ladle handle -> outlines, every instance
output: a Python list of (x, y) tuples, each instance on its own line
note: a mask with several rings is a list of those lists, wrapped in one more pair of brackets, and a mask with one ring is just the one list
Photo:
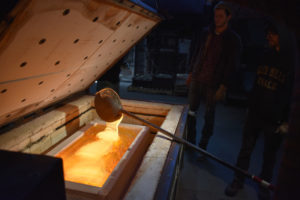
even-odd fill
[(120, 109), (121, 112), (129, 116), (142, 122), (146, 124), (152, 128), (168, 136), (176, 141), (176, 142), (184, 144), (189, 147), (200, 152), (205, 155), (235, 171), (259, 183), (263, 186), (271, 190), (275, 190), (275, 186), (271, 184), (266, 181), (261, 179), (258, 177), (254, 175), (249, 174), (248, 172), (242, 169), (232, 165), (218, 158), (201, 148), (183, 139), (178, 137), (167, 131), (154, 124), (143, 119), (123, 109)]

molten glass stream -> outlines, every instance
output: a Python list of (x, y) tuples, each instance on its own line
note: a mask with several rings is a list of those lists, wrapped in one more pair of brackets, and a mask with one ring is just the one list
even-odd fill
[[(88, 129), (81, 138), (59, 153), (56, 156), (63, 159), (64, 174), (65, 180), (99, 187), (102, 187), (113, 170), (138, 134), (136, 131), (132, 131), (125, 129), (120, 129), (119, 124), (121, 122), (122, 118), (117, 121), (106, 124), (106, 127), (98, 124)], [(118, 134), (118, 128), (120, 131)]]

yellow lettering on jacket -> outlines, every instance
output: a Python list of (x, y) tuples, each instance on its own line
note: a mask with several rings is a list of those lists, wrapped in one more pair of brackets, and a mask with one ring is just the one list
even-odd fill
[(283, 72), (279, 70), (276, 68), (271, 68), (270, 71), (269, 76), (276, 80), (282, 82), (280, 83), (284, 83), (286, 78), (286, 77)]
[(257, 82), (258, 85), (265, 88), (272, 90), (276, 90), (278, 85), (276, 82), (269, 80), (267, 80), (261, 77), (258, 77)]
[(269, 67), (265, 65), (262, 65), (258, 67), (257, 71), (257, 75), (267, 75), (269, 70)]

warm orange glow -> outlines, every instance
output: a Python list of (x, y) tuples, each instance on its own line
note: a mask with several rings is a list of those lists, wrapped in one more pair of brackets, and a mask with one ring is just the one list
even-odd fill
[[(105, 126), (97, 124), (87, 130), (82, 137), (58, 154), (55, 156), (63, 158), (64, 172), (65, 180), (100, 187), (102, 187), (115, 167), (137, 135), (137, 131), (133, 131), (126, 129), (120, 129), (118, 126), (121, 120), (121, 118), (118, 122), (110, 123), (104, 128)], [(120, 131), (119, 135), (118, 133), (118, 128)]]

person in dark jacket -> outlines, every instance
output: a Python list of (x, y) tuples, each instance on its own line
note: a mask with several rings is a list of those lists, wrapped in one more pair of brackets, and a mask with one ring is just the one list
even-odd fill
[[(248, 171), (250, 158), (258, 137), (262, 131), (264, 134), (264, 141), (263, 164), (260, 176), (263, 179), (269, 182), (271, 181), (273, 169), (276, 161), (276, 154), (282, 142), (284, 134), (288, 132), (288, 116), (290, 103), (290, 99), (292, 87), (293, 68), (289, 58), (289, 53), (287, 53), (281, 44), (278, 29), (274, 24), (269, 24), (266, 30), (266, 38), (270, 47), (264, 54), (260, 65), (257, 70), (256, 80), (249, 101), (249, 107), (245, 124), (244, 126), (242, 144), (237, 160), (236, 166)], [(243, 187), (244, 179), (243, 175), (236, 172), (232, 183), (227, 186), (224, 193), (228, 196), (235, 196), (239, 190)], [(258, 195), (259, 199), (270, 199), (270, 192), (262, 187), (259, 187)]]
[[(196, 113), (199, 107), (201, 98), (204, 98), (206, 107), (205, 114), (205, 123), (202, 131), (202, 135), (199, 144), (201, 148), (206, 149), (210, 138), (213, 134), (214, 120), (216, 102), (224, 99), (232, 72), (238, 67), (241, 48), (241, 44), (239, 36), (229, 28), (228, 24), (231, 18), (231, 10), (227, 4), (220, 2), (214, 7), (214, 26), (204, 29), (193, 42), (194, 46), (194, 50), (192, 54), (191, 63), (191, 72), (186, 83), (189, 85), (189, 92), (188, 96), (189, 104), (189, 110), (187, 124), (187, 139), (192, 143), (196, 144)], [(200, 159), (205, 158), (201, 154)]]

